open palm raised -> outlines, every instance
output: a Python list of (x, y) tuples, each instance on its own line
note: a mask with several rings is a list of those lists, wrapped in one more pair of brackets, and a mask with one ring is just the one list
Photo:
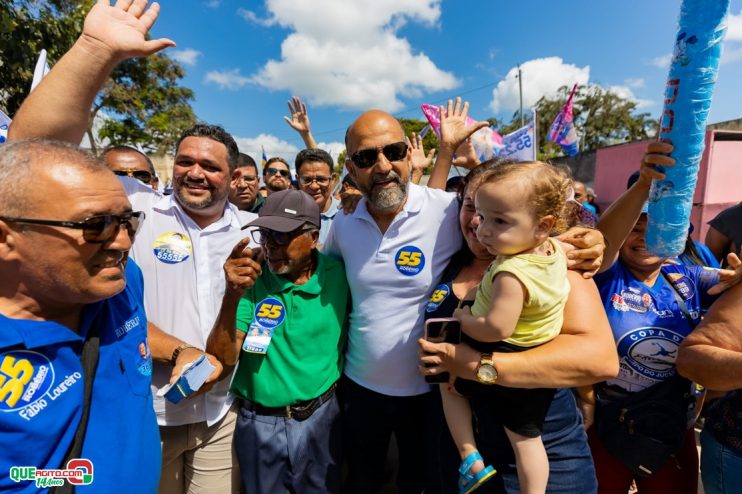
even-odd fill
[(146, 36), (159, 15), (159, 6), (156, 2), (147, 7), (148, 0), (118, 0), (112, 7), (109, 0), (98, 0), (85, 19), (82, 37), (99, 45), (109, 51), (112, 57), (117, 61), (129, 58), (149, 55), (175, 44), (172, 40), (165, 38), (154, 40), (147, 40)]

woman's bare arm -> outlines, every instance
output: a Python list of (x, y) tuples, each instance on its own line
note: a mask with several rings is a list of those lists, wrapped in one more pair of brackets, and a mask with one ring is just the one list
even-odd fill
[[(615, 342), (596, 286), (592, 280), (585, 280), (578, 272), (568, 271), (571, 289), (564, 313), (564, 325), (559, 336), (543, 345), (527, 351), (516, 353), (494, 353), (494, 360), (498, 375), (497, 383), (504, 386), (521, 388), (585, 386), (614, 377), (618, 374), (619, 366)], [(434, 364), (432, 368), (420, 368), (427, 375), (448, 371), (459, 377), (474, 380), (476, 368), (481, 354), (464, 344), (454, 345), (443, 343), (434, 344), (420, 339), (421, 350), (431, 355), (421, 354), (421, 363)]]

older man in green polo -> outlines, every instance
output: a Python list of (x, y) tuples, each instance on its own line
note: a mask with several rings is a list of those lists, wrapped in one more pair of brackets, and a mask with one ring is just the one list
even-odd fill
[(320, 223), (320, 210), (312, 197), (302, 191), (286, 190), (269, 195), (258, 218), (249, 224), (253, 238), (263, 249), (262, 255), (247, 248), (247, 238), (237, 245), (225, 265), (227, 288), (217, 324), (209, 339), (207, 349), (219, 358), (227, 370), (239, 362), (230, 391), (241, 400), (234, 442), (246, 493), (334, 493), (340, 490), (340, 411), (335, 394), (336, 382), (341, 375), (350, 299), (343, 263), (317, 251)]

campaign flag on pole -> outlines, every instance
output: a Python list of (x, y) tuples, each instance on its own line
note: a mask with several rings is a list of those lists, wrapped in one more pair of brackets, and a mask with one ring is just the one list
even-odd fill
[(519, 161), (536, 161), (536, 151), (535, 130), (534, 121), (532, 121), (525, 126), (509, 134), (502, 137), (504, 147), (499, 156), (512, 159)]
[(553, 142), (561, 146), (564, 151), (570, 156), (578, 155), (579, 141), (573, 121), (573, 98), (578, 85), (575, 84), (566, 103), (562, 109), (557, 115), (552, 124), (548, 134), (548, 139)]
[(42, 79), (50, 70), (47, 59), (47, 51), (43, 48), (40, 53), (35, 67), (34, 74), (30, 91), (33, 91)]
[(0, 145), (4, 144), (7, 140), (8, 131), (11, 121), (11, 120), (5, 113), (0, 110)]

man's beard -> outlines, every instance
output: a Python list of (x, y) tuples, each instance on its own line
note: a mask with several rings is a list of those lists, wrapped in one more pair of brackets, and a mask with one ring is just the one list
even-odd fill
[(267, 182), (265, 183), (266, 189), (267, 189), (272, 192), (277, 192), (283, 190), (285, 190), (291, 187), (291, 184), (283, 181), (279, 181), (281, 182), (278, 182), (279, 187), (274, 186), (272, 182), (271, 183)]
[(185, 207), (189, 209), (199, 210), (208, 208), (217, 203), (228, 196), (228, 190), (223, 194), (218, 194), (217, 191), (207, 185), (209, 194), (207, 196), (197, 200), (193, 199), (187, 197), (184, 191), (185, 184), (185, 180), (175, 185), (174, 192), (179, 202)]
[[(376, 210), (385, 211), (396, 210), (403, 203), (407, 196), (407, 189), (408, 181), (403, 181), (397, 173), (392, 170), (387, 174), (374, 174), (369, 189), (364, 185), (359, 187), (368, 201)], [(396, 180), (395, 186), (382, 188), (374, 187), (374, 185), (380, 182), (388, 181), (390, 179)]]

